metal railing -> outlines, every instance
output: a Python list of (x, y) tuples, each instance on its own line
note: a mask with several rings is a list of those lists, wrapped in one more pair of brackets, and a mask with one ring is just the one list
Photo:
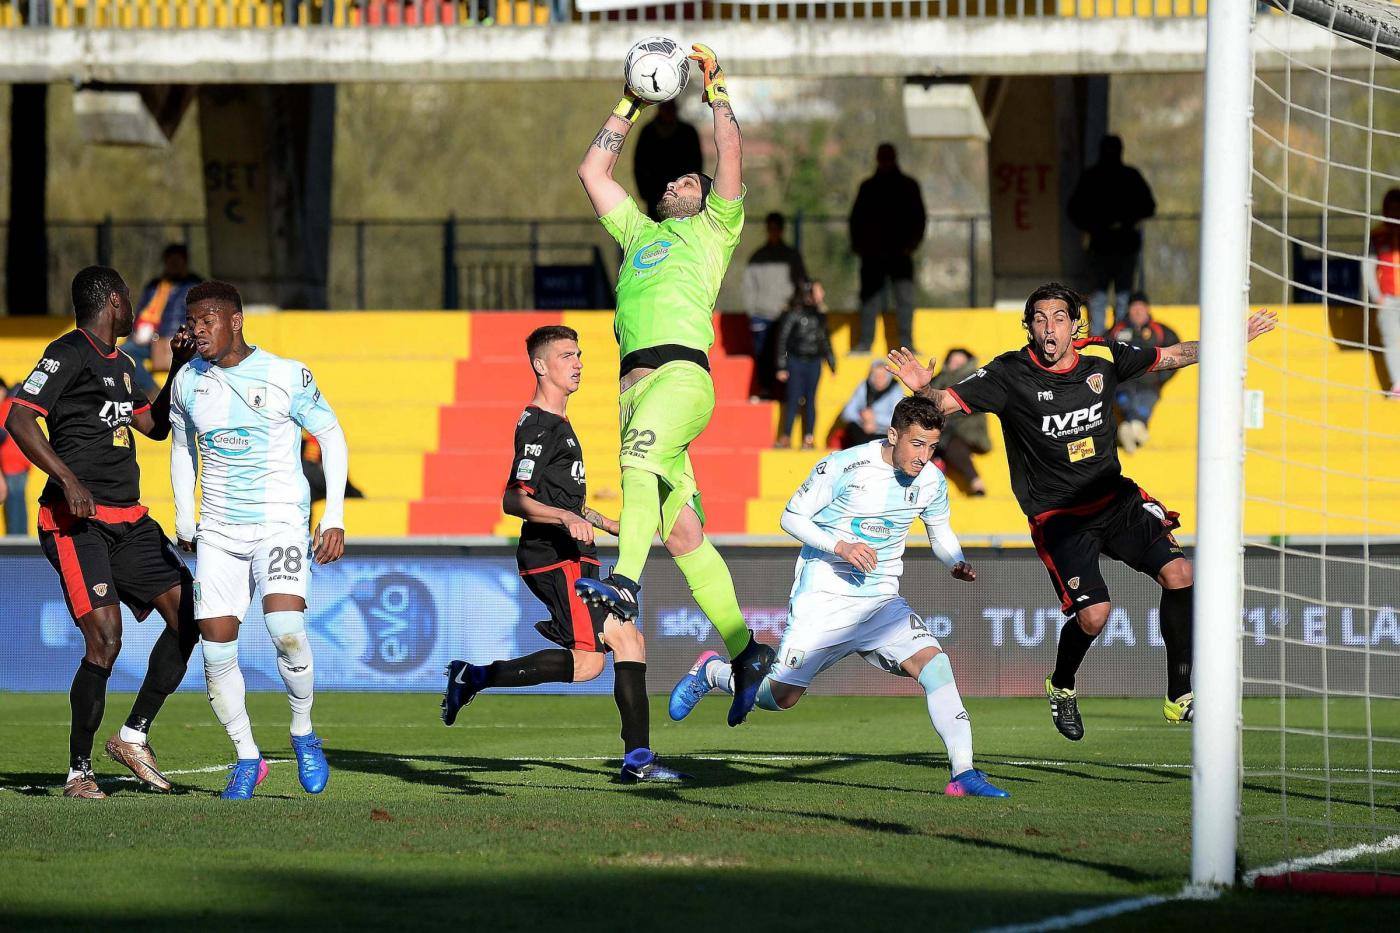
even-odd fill
[(836, 22), (931, 19), (1004, 19), (1041, 17), (1095, 19), (1118, 18), (1197, 18), (1205, 15), (1206, 0), (740, 0), (669, 3), (646, 0), (0, 0), (0, 28), (117, 29), (257, 29), (290, 27), (385, 28), (424, 26), (543, 26), (568, 23), (743, 22), (803, 21)]
[[(620, 251), (602, 227), (593, 219), (336, 219), (332, 225), (329, 266), (328, 303), (335, 309), (510, 309), (536, 307), (535, 270), (551, 266), (600, 267), (605, 281), (614, 282)], [(210, 267), (204, 224), (200, 219), (65, 220), (49, 221), (47, 278), (51, 310), (59, 314), (69, 307), (69, 285), (73, 271), (91, 263), (112, 265), (136, 288), (159, 269), (163, 246), (176, 241), (189, 246), (192, 269), (205, 273)], [(915, 256), (919, 304), (926, 307), (978, 307), (994, 302), (990, 219), (985, 215), (930, 216), (924, 241)], [(1138, 283), (1161, 304), (1195, 304), (1199, 273), (1199, 216), (1192, 214), (1167, 214), (1145, 222)], [(824, 282), (832, 309), (851, 310), (858, 305), (858, 260), (850, 251), (845, 217), (797, 214), (790, 217), (789, 238), (801, 251), (810, 274)], [(766, 237), (761, 215), (747, 222), (718, 300), (722, 309), (742, 309), (742, 267)], [(1333, 214), (1327, 225), (1329, 242), (1365, 249), (1365, 223)], [(1304, 242), (1321, 243), (1322, 216), (1289, 215), (1289, 232)], [(1278, 255), (1278, 247), (1260, 240), (1255, 245), (1256, 263), (1268, 268), (1308, 260), (1308, 255)], [(6, 229), (0, 224), (0, 250)], [(0, 267), (0, 295), (5, 270)]]

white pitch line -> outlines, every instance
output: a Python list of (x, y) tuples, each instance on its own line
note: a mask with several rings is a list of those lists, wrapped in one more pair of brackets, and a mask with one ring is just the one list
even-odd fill
[(1219, 896), (1219, 890), (1188, 887), (1176, 895), (1152, 895), (1115, 901), (1095, 907), (1083, 909), (1026, 923), (986, 928), (977, 933), (1047, 933), (1075, 928), (1109, 918), (1176, 901), (1189, 900), (1212, 900)]
[(1350, 847), (1330, 850), (1311, 856), (1282, 861), (1273, 865), (1251, 871), (1245, 874), (1243, 881), (1245, 886), (1252, 887), (1259, 877), (1272, 876), (1319, 866), (1330, 866), (1344, 863), (1369, 855), (1376, 855), (1400, 849), (1400, 835), (1392, 835), (1376, 843), (1365, 843)]

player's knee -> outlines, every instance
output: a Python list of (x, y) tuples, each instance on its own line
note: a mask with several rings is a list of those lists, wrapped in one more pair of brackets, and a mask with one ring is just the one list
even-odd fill
[(573, 682), (578, 683), (590, 681), (598, 677), (604, 668), (604, 656), (597, 652), (574, 650), (571, 651), (573, 662)]
[(122, 644), (120, 615), (116, 607), (104, 607), (95, 611), (86, 618), (82, 627), (85, 642), (86, 658), (93, 663), (108, 668), (112, 667), (120, 652)]
[(1105, 626), (1111, 612), (1111, 604), (1106, 602), (1084, 608), (1077, 613), (1077, 621), (1081, 629), (1088, 635), (1092, 637), (1097, 636)]
[(1181, 589), (1192, 586), (1194, 582), (1194, 574), (1192, 564), (1184, 558), (1177, 558), (1163, 567), (1158, 576), (1158, 581), (1165, 589)]
[(237, 640), (225, 642), (213, 642), (206, 640), (201, 642), (204, 666), (207, 673), (214, 673), (237, 666), (238, 650), (238, 644)]
[(790, 709), (796, 705), (803, 694), (803, 689), (780, 683), (776, 683), (770, 678), (765, 678), (758, 690), (756, 701), (756, 705), (760, 708), (771, 711), (784, 711)]

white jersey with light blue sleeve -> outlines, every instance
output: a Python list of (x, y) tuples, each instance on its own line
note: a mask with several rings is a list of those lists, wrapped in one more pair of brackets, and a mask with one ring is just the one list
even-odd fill
[[(201, 486), (200, 520), (239, 525), (277, 523), (308, 525), (310, 518), (310, 491), (301, 467), (301, 428), (317, 435), (338, 427), (336, 416), (319, 390), (309, 369), (297, 360), (285, 359), (255, 347), (252, 353), (234, 367), (222, 368), (198, 358), (179, 370), (172, 394), (171, 414), (177, 454), (187, 448), (182, 460), (192, 464), (196, 453)], [(181, 505), (181, 483), (176, 473), (177, 527), (182, 538), (193, 529), (192, 498), (187, 491), (187, 505)]]
[[(950, 511), (946, 479), (936, 465), (928, 463), (916, 478), (903, 474), (884, 459), (885, 441), (876, 441), (824, 457), (788, 502), (781, 526), (804, 544), (797, 562), (792, 597), (813, 591), (843, 595), (884, 596), (897, 594), (908, 532), (916, 518), (924, 519), (940, 560), (963, 559), (948, 522)], [(879, 563), (874, 571), (866, 574), (835, 555), (834, 549), (839, 542), (864, 543), (875, 551)]]

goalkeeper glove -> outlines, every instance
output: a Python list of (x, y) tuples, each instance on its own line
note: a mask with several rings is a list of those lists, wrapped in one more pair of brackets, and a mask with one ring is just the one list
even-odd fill
[(730, 103), (723, 73), (718, 63), (714, 51), (704, 44), (693, 44), (692, 53), (688, 58), (698, 63), (704, 80), (704, 100), (712, 106), (717, 102)]
[(634, 124), (641, 111), (651, 104), (649, 102), (641, 99), (632, 93), (631, 88), (625, 88), (623, 96), (613, 110), (613, 115), (625, 120), (630, 124)]

